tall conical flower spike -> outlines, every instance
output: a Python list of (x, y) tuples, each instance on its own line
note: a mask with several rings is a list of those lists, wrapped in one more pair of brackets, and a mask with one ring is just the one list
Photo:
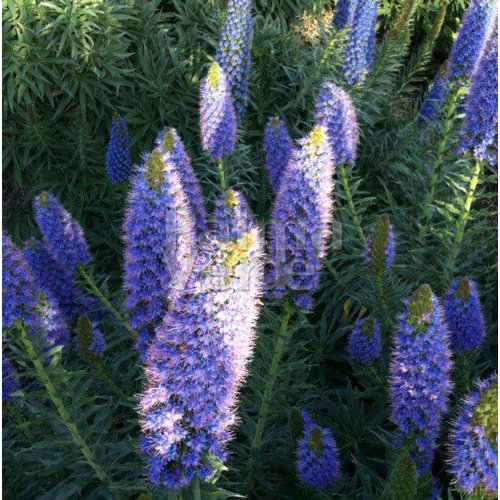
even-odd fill
[(478, 381), (477, 388), (465, 401), (458, 417), (454, 423), (451, 435), (449, 459), (450, 471), (453, 478), (453, 482), (469, 495), (477, 493), (479, 498), (494, 496), (498, 493), (498, 375), (494, 374), (487, 379)]
[(359, 142), (359, 133), (355, 109), (352, 101), (349, 95), (341, 88), (330, 82), (324, 82), (321, 91), (319, 98), (316, 103), (316, 119), (317, 123), (325, 126), (327, 130), (333, 154), (334, 161), (336, 165), (347, 163), (355, 164), (356, 158), (356, 152)]
[(71, 274), (75, 272), (77, 267), (81, 265), (87, 265), (91, 260), (91, 255), (82, 228), (64, 208), (54, 196), (47, 192), (43, 192), (35, 198), (34, 207), (36, 221), (41, 232), (46, 246), (49, 252), (56, 261)]
[(375, 32), (378, 10), (378, 0), (358, 0), (344, 58), (343, 71), (346, 82), (350, 85), (362, 84), (365, 80), (373, 60), (375, 47)]
[(339, 0), (336, 7), (333, 23), (338, 29), (351, 29), (357, 4), (359, 0)]
[(262, 240), (256, 228), (236, 239), (224, 242), (212, 238), (203, 245), (184, 294), (167, 313), (148, 352), (146, 369), (147, 387), (140, 400), (141, 425), (143, 433), (142, 448), (149, 458), (148, 477), (153, 484), (177, 490), (188, 485), (195, 476), (205, 480), (214, 474), (217, 461), (224, 462), (226, 458), (225, 444), (230, 437), (230, 428), (236, 419), (234, 410), (239, 386), (244, 377), (255, 333), (255, 323), (260, 305), (262, 266)]
[(252, 7), (251, 0), (229, 0), (226, 20), (219, 43), (216, 59), (225, 73), (234, 102), (235, 109), (238, 120), (241, 119), (247, 108), (249, 82), (251, 64), (251, 46), (253, 34), (253, 28), (251, 11)]
[(34, 279), (22, 253), (7, 234), (3, 233), (2, 238), (2, 320), (3, 328), (9, 328), (14, 326), (18, 320), (30, 325), (34, 322), (35, 295), (35, 286)]
[(210, 67), (207, 76), (203, 81), (201, 87), (200, 110), (200, 125), (203, 149), (214, 158), (219, 159), (233, 152), (236, 144), (236, 122), (235, 113), (225, 74), (217, 62), (213, 62)]
[(396, 334), (390, 369), (390, 382), (391, 418), (400, 431), (396, 445), (402, 446), (406, 439), (415, 439), (411, 455), (416, 464), (418, 473), (423, 474), (430, 469), (442, 419), (448, 408), (448, 398), (452, 388), (450, 379), (451, 367), (451, 353), (448, 343), (448, 334), (441, 309), (437, 299), (428, 285), (422, 285), (407, 302), (406, 310), (400, 319), (398, 330)]
[(289, 134), (285, 123), (278, 117), (271, 117), (267, 123), (264, 135), (264, 140), (265, 162), (268, 173), (271, 186), (275, 194), (278, 192), (283, 173), (286, 168), (292, 152), (293, 144)]
[(5, 354), (2, 353), (2, 402), (14, 402), (16, 398), (12, 394), (20, 390), (20, 385), (19, 381), (16, 376), (16, 371), (13, 365), (10, 360), (5, 357)]
[(451, 345), (458, 352), (466, 352), (480, 348), (486, 334), (486, 328), (479, 296), (476, 283), (470, 279), (464, 278), (463, 279), (454, 281), (446, 293), (443, 302), (446, 320), (450, 334)]
[(174, 128), (165, 128), (158, 138), (157, 145), (163, 155), (163, 162), (173, 161), (178, 170), (184, 191), (188, 200), (195, 222), (196, 236), (200, 238), (204, 235), (207, 230), (206, 214), (202, 192), (197, 178), (191, 165), (191, 161), (180, 136)]
[(336, 442), (329, 429), (321, 427), (315, 424), (305, 412), (301, 412), (304, 425), (302, 435), (299, 440), (296, 465), (297, 473), (302, 482), (311, 488), (319, 490), (324, 490), (332, 486), (340, 478), (340, 463), (337, 446)]
[(333, 189), (333, 175), (334, 169), (331, 150), (325, 127), (316, 126), (307, 138), (298, 142), (284, 175), (274, 206), (270, 230), (270, 267), (267, 279), (272, 294), (276, 297), (281, 297), (289, 293), (298, 307), (312, 308), (312, 294), (319, 284), (322, 261), (326, 251), (326, 241), (330, 233), (333, 203), (332, 195)]
[(139, 331), (138, 347), (143, 355), (148, 344), (153, 336), (155, 327), (162, 319), (170, 303), (174, 302), (183, 290), (193, 263), (196, 245), (194, 234), (194, 218), (184, 191), (178, 169), (171, 158), (165, 158), (160, 150), (156, 149), (146, 157), (133, 180), (128, 200), (124, 228), (125, 253), (124, 274), (124, 286), (127, 293), (126, 305), (130, 311), (131, 325)]
[(447, 74), (448, 66), (448, 61), (442, 64), (440, 69), (434, 80), (433, 84), (422, 105), (419, 117), (420, 120), (433, 120), (442, 107), (444, 101), (449, 89), (449, 82)]
[(371, 317), (366, 317), (356, 322), (349, 336), (347, 349), (350, 357), (354, 360), (362, 364), (369, 364), (380, 356), (382, 347), (381, 331), (380, 326), (377, 320)]
[(130, 149), (130, 139), (127, 125), (123, 117), (115, 113), (112, 119), (111, 131), (106, 158), (106, 166), (109, 178), (113, 184), (128, 180), (132, 171), (132, 163)]
[(466, 117), (461, 136), (461, 151), (471, 151), (478, 160), (487, 160), (494, 166), (498, 166), (498, 32), (496, 26), (491, 34), (485, 49), (473, 76), (466, 104)]
[(365, 262), (374, 272), (381, 273), (393, 266), (395, 254), (395, 243), (394, 232), (388, 216), (385, 214), (380, 217), (376, 226), (372, 230), (372, 234), (366, 239), (365, 256)]

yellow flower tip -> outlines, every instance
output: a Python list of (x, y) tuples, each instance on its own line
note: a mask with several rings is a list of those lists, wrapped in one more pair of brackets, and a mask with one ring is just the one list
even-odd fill
[(170, 128), (165, 132), (165, 134), (162, 142), (162, 146), (166, 151), (171, 152), (174, 150), (175, 143), (174, 138), (174, 129)]
[(39, 199), (39, 204), (44, 207), (48, 205), (49, 203), (49, 197), (47, 193), (46, 192), (42, 192), (39, 196), (38, 201)]
[(214, 88), (219, 86), (220, 81), (222, 73), (222, 71), (218, 63), (217, 62), (213, 62), (210, 66), (207, 77), (208, 84)]
[(240, 202), (236, 192), (233, 190), (228, 190), (225, 196), (224, 205), (227, 208), (231, 208), (240, 204)]
[(146, 162), (145, 175), (150, 184), (154, 188), (159, 188), (159, 187), (164, 169), (163, 159), (161, 154), (159, 150), (155, 149), (150, 155)]
[(456, 296), (462, 299), (462, 301), (466, 301), (470, 298), (471, 292), (469, 282), (467, 278), (462, 278), (458, 284), (457, 289), (455, 293)]
[(324, 127), (319, 125), (318, 125), (314, 127), (310, 133), (308, 141), (309, 144), (316, 147), (317, 148), (321, 147), (325, 142), (326, 138), (326, 131)]

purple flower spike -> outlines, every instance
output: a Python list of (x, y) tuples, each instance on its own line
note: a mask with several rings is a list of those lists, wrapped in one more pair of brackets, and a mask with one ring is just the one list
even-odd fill
[(461, 151), (472, 151), (477, 160), (487, 160), (494, 166), (498, 166), (498, 37), (498, 31), (495, 25), (472, 79), (470, 88), (466, 103), (466, 117), (461, 136)]
[(82, 228), (64, 208), (54, 196), (47, 192), (43, 192), (35, 198), (34, 207), (36, 221), (41, 232), (46, 246), (49, 252), (57, 262), (72, 275), (78, 266), (90, 264), (91, 256)]
[(325, 127), (316, 126), (306, 139), (299, 141), (293, 152), (275, 201), (270, 231), (270, 267), (267, 279), (272, 295), (279, 298), (289, 293), (298, 307), (313, 308), (312, 295), (319, 284), (322, 260), (326, 251), (326, 241), (329, 236), (333, 204), (333, 178), (334, 168), (331, 151)]
[(16, 371), (12, 363), (2, 354), (2, 402), (14, 402), (16, 398), (13, 394), (21, 389), (19, 381), (16, 376)]
[(382, 345), (380, 326), (377, 320), (371, 317), (366, 317), (356, 322), (350, 334), (347, 349), (350, 357), (354, 360), (362, 364), (369, 364), (380, 356)]
[(450, 376), (452, 364), (448, 338), (448, 334), (439, 302), (428, 285), (422, 285), (406, 303), (406, 311), (400, 318), (398, 330), (396, 334), (390, 369), (391, 418), (400, 431), (396, 444), (400, 448), (406, 439), (412, 439), (414, 443), (411, 458), (415, 461), (418, 474), (422, 474), (430, 470), (442, 419), (448, 409), (448, 400), (452, 387)]
[(168, 307), (182, 293), (193, 263), (196, 246), (194, 232), (194, 218), (176, 165), (170, 155), (164, 155), (161, 150), (157, 149), (146, 157), (133, 180), (128, 200), (124, 228), (125, 253), (124, 274), (124, 286), (127, 293), (126, 305), (130, 312), (131, 325), (139, 331), (138, 347), (143, 357), (148, 344), (154, 335), (154, 330), (165, 314)]
[(374, 272), (381, 273), (393, 266), (395, 254), (395, 240), (393, 228), (388, 215), (384, 214), (379, 219), (378, 223), (373, 229), (366, 241), (365, 254), (365, 262)]
[(476, 493), (478, 498), (495, 497), (498, 493), (498, 375), (494, 374), (487, 379), (476, 382), (477, 390), (464, 400), (462, 410), (454, 423), (451, 435), (449, 461), (451, 474), (454, 482), (469, 495)]
[(324, 490), (332, 486), (340, 478), (340, 461), (336, 442), (329, 429), (321, 427), (315, 424), (305, 412), (301, 412), (304, 426), (302, 435), (299, 440), (296, 467), (298, 475), (302, 482), (309, 487), (318, 490)]
[(359, 0), (340, 0), (337, 4), (334, 18), (333, 23), (338, 29), (342, 29), (346, 28), (350, 30), (351, 29), (357, 4)]
[(359, 133), (355, 109), (352, 101), (349, 95), (341, 88), (330, 82), (325, 82), (322, 86), (321, 94), (316, 104), (316, 117), (317, 123), (325, 126), (327, 130), (333, 154), (334, 161), (336, 165), (347, 163), (355, 164), (356, 158), (356, 150), (359, 143)]
[(378, 10), (378, 0), (358, 0), (348, 41), (344, 58), (343, 72), (346, 82), (351, 86), (364, 83), (373, 61), (375, 50), (375, 32)]
[(37, 325), (43, 332), (45, 350), (49, 350), (57, 346), (62, 346), (63, 351), (69, 351), (71, 343), (71, 338), (68, 326), (56, 300), (42, 291), (39, 291), (36, 295), (36, 311)]
[(201, 87), (200, 114), (200, 124), (202, 140), (202, 144), (205, 151), (213, 157), (219, 159), (233, 152), (236, 144), (236, 120), (235, 113), (225, 74), (217, 62), (213, 62), (210, 67), (207, 76), (203, 81)]
[(271, 117), (267, 123), (264, 135), (264, 140), (265, 160), (271, 186), (275, 194), (277, 194), (283, 174), (286, 168), (292, 152), (293, 144), (289, 134), (285, 123), (278, 117)]
[(454, 281), (445, 296), (443, 302), (446, 320), (450, 334), (451, 345), (458, 352), (468, 352), (480, 348), (486, 334), (486, 328), (476, 283), (470, 279), (465, 278)]
[(132, 172), (132, 163), (130, 151), (130, 139), (127, 125), (123, 117), (115, 113), (112, 120), (111, 133), (106, 158), (106, 165), (108, 174), (110, 179), (113, 184), (128, 180)]
[(433, 84), (424, 101), (420, 113), (419, 118), (421, 121), (426, 120), (433, 120), (443, 105), (444, 101), (449, 89), (449, 82), (447, 74), (448, 66), (447, 60), (441, 67), (434, 80)]
[(192, 167), (189, 155), (186, 151), (181, 138), (174, 128), (165, 128), (157, 139), (157, 146), (161, 151), (165, 161), (172, 161), (177, 168), (179, 174), (181, 179), (183, 188), (190, 206), (195, 222), (196, 236), (201, 239), (207, 230), (206, 214), (203, 197), (200, 185)]
[(234, 102), (235, 109), (238, 120), (241, 119), (247, 108), (249, 82), (251, 64), (251, 45), (253, 36), (252, 11), (251, 0), (229, 0), (226, 21), (221, 36), (217, 52), (216, 59), (227, 78), (228, 83)]
[(148, 476), (152, 484), (172, 489), (179, 489), (188, 485), (196, 475), (204, 481), (216, 472), (216, 461), (224, 462), (226, 458), (225, 444), (231, 437), (230, 429), (236, 418), (234, 410), (239, 387), (245, 375), (247, 365), (251, 356), (262, 289), (262, 255), (263, 245), (259, 232), (256, 228), (236, 239), (224, 242), (211, 238), (204, 242), (183, 295), (167, 313), (147, 354), (146, 366), (147, 386), (140, 400), (141, 427), (143, 432), (142, 447), (149, 459)]
[(7, 234), (2, 233), (2, 263), (3, 268), (2, 277), (2, 296), (3, 300), (2, 309), (2, 320), (3, 328), (10, 328), (14, 326), (18, 320), (30, 326), (34, 320), (35, 294), (35, 285), (33, 277), (22, 253)]
[(247, 202), (243, 195), (237, 191), (233, 190), (227, 190), (217, 199), (214, 214), (214, 232), (218, 240), (225, 242), (238, 239), (244, 234), (255, 228), (255, 222), (250, 210)]

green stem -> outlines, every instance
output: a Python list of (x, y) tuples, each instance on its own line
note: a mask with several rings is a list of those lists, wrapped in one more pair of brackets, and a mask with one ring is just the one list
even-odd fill
[(78, 269), (79, 274), (83, 277), (86, 282), (90, 287), (95, 296), (96, 296), (111, 313), (117, 320), (123, 326), (132, 334), (136, 336), (137, 333), (130, 325), (126, 320), (117, 310), (104, 295), (99, 289), (92, 278), (85, 270), (82, 266), (79, 266)]
[(218, 171), (219, 171), (220, 181), (222, 190), (226, 190), (226, 180), (225, 175), (224, 164), (222, 159), (221, 159), (217, 161)]
[(382, 308), (383, 316), (384, 321), (386, 328), (390, 328), (391, 324), (390, 323), (390, 319), (389, 311), (386, 300), (385, 295), (383, 280), (383, 275), (379, 272), (375, 272), (375, 284), (378, 300)]
[(15, 423), (18, 430), (20, 434), (22, 434), (27, 442), (33, 442), (33, 436), (29, 430), (30, 429), (25, 429), (26, 425), (21, 416), (19, 407), (17, 402), (4, 402), (3, 404), (4, 414), (11, 417)]
[(89, 465), (95, 472), (97, 476), (101, 481), (110, 484), (110, 479), (100, 465), (98, 464), (94, 455), (79, 432), (75, 424), (71, 418), (64, 404), (57, 394), (57, 391), (37, 353), (22, 323), (18, 321), (18, 328), (20, 332), (21, 339), (41, 381), (44, 385), (50, 398), (56, 407), (62, 420), (71, 434), (73, 440), (80, 450)]
[(178, 500), (178, 495), (177, 490), (167, 490), (167, 500)]
[(262, 445), (262, 437), (266, 422), (271, 399), (278, 372), (279, 364), (281, 360), (288, 336), (288, 325), (290, 317), (293, 311), (293, 305), (287, 300), (285, 307), (285, 311), (279, 331), (277, 340), (275, 346), (271, 365), (266, 380), (265, 387), (259, 411), (255, 433), (252, 445), (252, 450), (259, 450)]
[(360, 222), (353, 200), (352, 194), (350, 188), (347, 172), (345, 168), (344, 164), (339, 166), (339, 172), (348, 204), (351, 215), (355, 228), (358, 233), (361, 243), (364, 244), (366, 239), (362, 228)]
[(446, 284), (448, 284), (451, 279), (456, 260), (458, 256), (463, 238), (466, 226), (470, 213), (472, 204), (474, 200), (475, 191), (479, 181), (482, 169), (482, 161), (476, 161), (472, 175), (470, 179), (465, 201), (464, 206), (459, 217), (457, 227), (450, 254), (445, 270)]
[(456, 90), (452, 91), (452, 96), (446, 107), (446, 115), (444, 120), (442, 133), (438, 145), (436, 156), (431, 168), (431, 173), (430, 186), (425, 198), (422, 211), (422, 223), (419, 232), (419, 239), (422, 239), (426, 236), (429, 229), (429, 219), (433, 203), (434, 203), (435, 192), (444, 162), (444, 157), (447, 147), (448, 139), (454, 123), (455, 117), (455, 112), (458, 102), (460, 96), (460, 92)]
[(201, 500), (200, 482), (198, 476), (195, 476), (191, 484), (191, 491), (193, 500)]

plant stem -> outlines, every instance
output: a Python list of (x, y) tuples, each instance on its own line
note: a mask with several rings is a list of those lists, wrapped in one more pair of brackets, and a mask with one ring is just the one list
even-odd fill
[(375, 284), (378, 300), (382, 308), (383, 316), (384, 321), (386, 328), (390, 328), (389, 313), (387, 303), (385, 298), (385, 294), (383, 282), (383, 275), (379, 272), (375, 272)]
[(466, 226), (474, 199), (475, 191), (479, 181), (482, 169), (482, 161), (477, 160), (475, 163), (474, 169), (470, 179), (464, 205), (459, 217), (457, 227), (450, 254), (445, 270), (445, 274), (446, 284), (448, 284), (451, 279), (456, 260), (458, 256), (463, 238)]
[(82, 266), (79, 266), (78, 269), (79, 274), (83, 277), (86, 282), (90, 287), (95, 296), (96, 296), (118, 321), (123, 326), (132, 334), (136, 336), (138, 334), (130, 325), (126, 320), (117, 310), (104, 295), (99, 289), (92, 278), (85, 270)]
[(18, 328), (20, 332), (21, 339), (41, 381), (44, 385), (50, 398), (56, 407), (61, 418), (71, 434), (74, 441), (90, 466), (95, 472), (98, 478), (103, 482), (110, 484), (110, 479), (100, 465), (98, 464), (94, 455), (79, 432), (75, 424), (71, 418), (64, 404), (57, 394), (57, 391), (35, 349), (22, 323), (18, 321)]
[(201, 500), (200, 484), (199, 477), (195, 476), (192, 481), (191, 486), (191, 491), (193, 500)]
[(178, 500), (178, 495), (177, 490), (167, 490), (167, 500)]
[(293, 311), (293, 307), (289, 300), (285, 305), (285, 310), (274, 349), (272, 361), (266, 380), (265, 387), (259, 411), (255, 433), (252, 445), (252, 450), (259, 450), (262, 445), (262, 441), (263, 431), (265, 426), (271, 399), (278, 372), (279, 364), (281, 360), (288, 336), (288, 325), (290, 317)]
[(361, 243), (364, 244), (366, 239), (354, 204), (352, 195), (346, 170), (344, 164), (339, 165), (339, 172), (348, 204), (353, 222), (360, 239)]
[(219, 159), (217, 162), (218, 169), (219, 173), (221, 186), (222, 190), (226, 190), (226, 181), (225, 177), (224, 164), (222, 159)]
[(106, 369), (102, 360), (96, 360), (91, 363), (95, 370), (102, 380), (106, 383), (113, 393), (121, 399), (127, 399), (128, 397), (119, 387), (113, 380)]

